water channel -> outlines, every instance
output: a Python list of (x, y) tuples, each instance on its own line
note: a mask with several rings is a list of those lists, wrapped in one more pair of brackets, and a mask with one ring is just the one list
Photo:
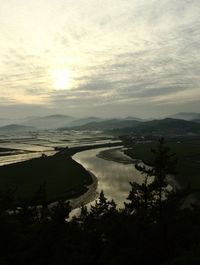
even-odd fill
[(97, 156), (100, 152), (110, 148), (99, 148), (97, 149), (84, 151), (76, 154), (72, 158), (79, 163), (87, 170), (94, 174), (98, 180), (97, 191), (97, 196), (102, 189), (105, 195), (109, 199), (113, 199), (117, 204), (119, 208), (123, 207), (125, 201), (127, 197), (130, 190), (130, 186), (129, 182), (134, 181), (140, 183), (143, 181), (143, 177), (140, 172), (136, 171), (134, 164), (127, 164), (110, 161), (104, 159)]

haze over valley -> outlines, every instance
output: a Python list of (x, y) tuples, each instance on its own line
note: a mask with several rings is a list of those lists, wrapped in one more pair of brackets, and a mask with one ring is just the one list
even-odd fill
[(194, 0), (50, 0), (6, 0), (0, 0), (0, 182), (0, 265), (151, 265), (200, 265), (200, 41), (200, 0)]

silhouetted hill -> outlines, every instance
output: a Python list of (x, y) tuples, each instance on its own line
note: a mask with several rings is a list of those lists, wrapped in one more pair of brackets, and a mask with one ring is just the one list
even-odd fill
[(129, 127), (135, 126), (141, 122), (134, 120), (115, 119), (108, 119), (110, 120), (105, 120), (97, 122), (98, 121), (88, 123), (80, 126), (76, 126), (71, 128), (71, 129), (78, 130), (100, 130), (102, 131), (116, 129), (120, 128)]
[(167, 135), (181, 134), (185, 134), (192, 133), (196, 134), (200, 133), (200, 124), (199, 124), (195, 122), (176, 119), (168, 118), (164, 118), (166, 119), (158, 120), (154, 120), (140, 123), (133, 127), (128, 127), (120, 129), (111, 130), (112, 132), (120, 134), (136, 133), (145, 134)]
[(130, 120), (141, 121), (145, 121), (143, 119), (135, 117), (129, 116), (128, 116), (124, 118), (126, 119), (124, 120)]
[(82, 118), (73, 120), (70, 124), (71, 127), (75, 126), (79, 126), (93, 122), (99, 122), (103, 120), (104, 119), (102, 119), (98, 117), (85, 117), (87, 118)]
[(21, 133), (35, 130), (35, 128), (31, 126), (26, 126), (15, 124), (12, 124), (8, 125), (0, 127), (0, 134), (6, 134), (15, 133), (13, 134), (17, 133)]
[(194, 119), (193, 122), (200, 123), (200, 118), (198, 119)]
[(200, 119), (200, 113), (186, 112), (180, 112), (182, 113), (178, 113), (171, 116), (169, 118), (177, 119), (181, 119), (185, 120), (190, 121), (198, 119)]
[(198, 133), (200, 132), (200, 124), (196, 122), (183, 120), (179, 119), (165, 118), (166, 119), (147, 121), (141, 121), (129, 119), (112, 119), (96, 122), (92, 122), (79, 126), (75, 126), (70, 129), (77, 130), (98, 130), (105, 131), (113, 133), (122, 134), (134, 133), (145, 134), (156, 134), (160, 135), (173, 134)]

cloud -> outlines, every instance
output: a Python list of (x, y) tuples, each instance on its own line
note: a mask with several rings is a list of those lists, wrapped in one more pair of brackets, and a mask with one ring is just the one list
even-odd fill
[[(200, 49), (200, 0), (144, 0), (140, 1), (132, 0), (90, 0), (69, 1), (59, 0), (32, 2), (28, 2), (24, 0), (6, 1), (0, 0), (1, 7), (0, 16), (1, 29), (0, 34), (0, 89), (1, 93), (0, 104), (15, 105), (39, 105), (45, 109), (53, 108), (67, 112), (69, 108), (79, 113), (84, 109), (102, 113), (101, 108), (109, 107), (112, 114), (121, 113), (121, 109), (116, 110), (114, 106), (120, 104), (124, 114), (140, 109), (140, 112), (156, 113), (160, 111), (160, 105), (170, 106), (169, 112), (175, 112), (184, 106), (190, 106), (196, 111), (200, 111), (197, 104), (191, 105), (199, 99), (200, 83), (200, 61), (199, 57)], [(61, 69), (68, 69), (71, 74), (70, 90), (58, 91), (53, 87), (52, 72)], [(134, 104), (131, 109), (128, 104)]]

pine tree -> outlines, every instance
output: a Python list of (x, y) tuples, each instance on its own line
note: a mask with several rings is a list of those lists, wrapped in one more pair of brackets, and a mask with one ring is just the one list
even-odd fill
[(136, 182), (131, 183), (131, 190), (127, 199), (129, 202), (125, 204), (125, 208), (129, 213), (133, 213), (137, 215), (144, 220), (148, 217), (152, 218), (155, 213), (159, 219), (162, 219), (162, 211), (163, 205), (167, 196), (169, 192), (167, 189), (168, 184), (166, 180), (168, 174), (175, 174), (176, 172), (175, 168), (176, 168), (177, 161), (175, 158), (175, 154), (170, 152), (170, 148), (166, 146), (164, 138), (161, 138), (158, 143), (158, 146), (150, 151), (154, 154), (154, 159), (150, 166), (146, 166), (136, 165), (136, 169), (145, 175), (144, 181), (142, 184), (134, 183)]
[(130, 182), (131, 188), (131, 190), (127, 198), (129, 202), (125, 202), (125, 209), (128, 214), (131, 214), (137, 216), (140, 220), (145, 222), (149, 216), (151, 212), (153, 206), (154, 200), (152, 190), (150, 185), (148, 185), (148, 175), (146, 175), (143, 183), (139, 184), (135, 182)]
[(101, 217), (103, 215), (107, 214), (107, 213), (115, 211), (116, 207), (116, 205), (114, 201), (113, 200), (109, 201), (105, 196), (103, 191), (101, 191), (99, 196), (98, 200), (95, 201), (95, 205), (93, 205), (91, 206), (90, 215), (91, 215), (95, 218)]
[(69, 213), (70, 215), (71, 209), (72, 209), (69, 201), (65, 202), (64, 200), (59, 200), (55, 206), (51, 208), (50, 213), (51, 219), (55, 222), (59, 223), (63, 223), (65, 222), (68, 217), (69, 219)]
[(160, 138), (157, 148), (151, 150), (154, 155), (154, 160), (152, 166), (152, 168), (150, 174), (155, 177), (155, 178), (152, 184), (152, 187), (154, 191), (157, 198), (157, 203), (159, 215), (159, 218), (162, 218), (162, 206), (165, 201), (165, 199), (168, 195), (169, 191), (167, 189), (168, 184), (167, 181), (167, 175), (171, 174), (174, 175), (176, 174), (176, 168), (177, 160), (175, 157), (175, 153), (171, 153), (171, 151), (169, 147), (167, 147), (164, 138)]

